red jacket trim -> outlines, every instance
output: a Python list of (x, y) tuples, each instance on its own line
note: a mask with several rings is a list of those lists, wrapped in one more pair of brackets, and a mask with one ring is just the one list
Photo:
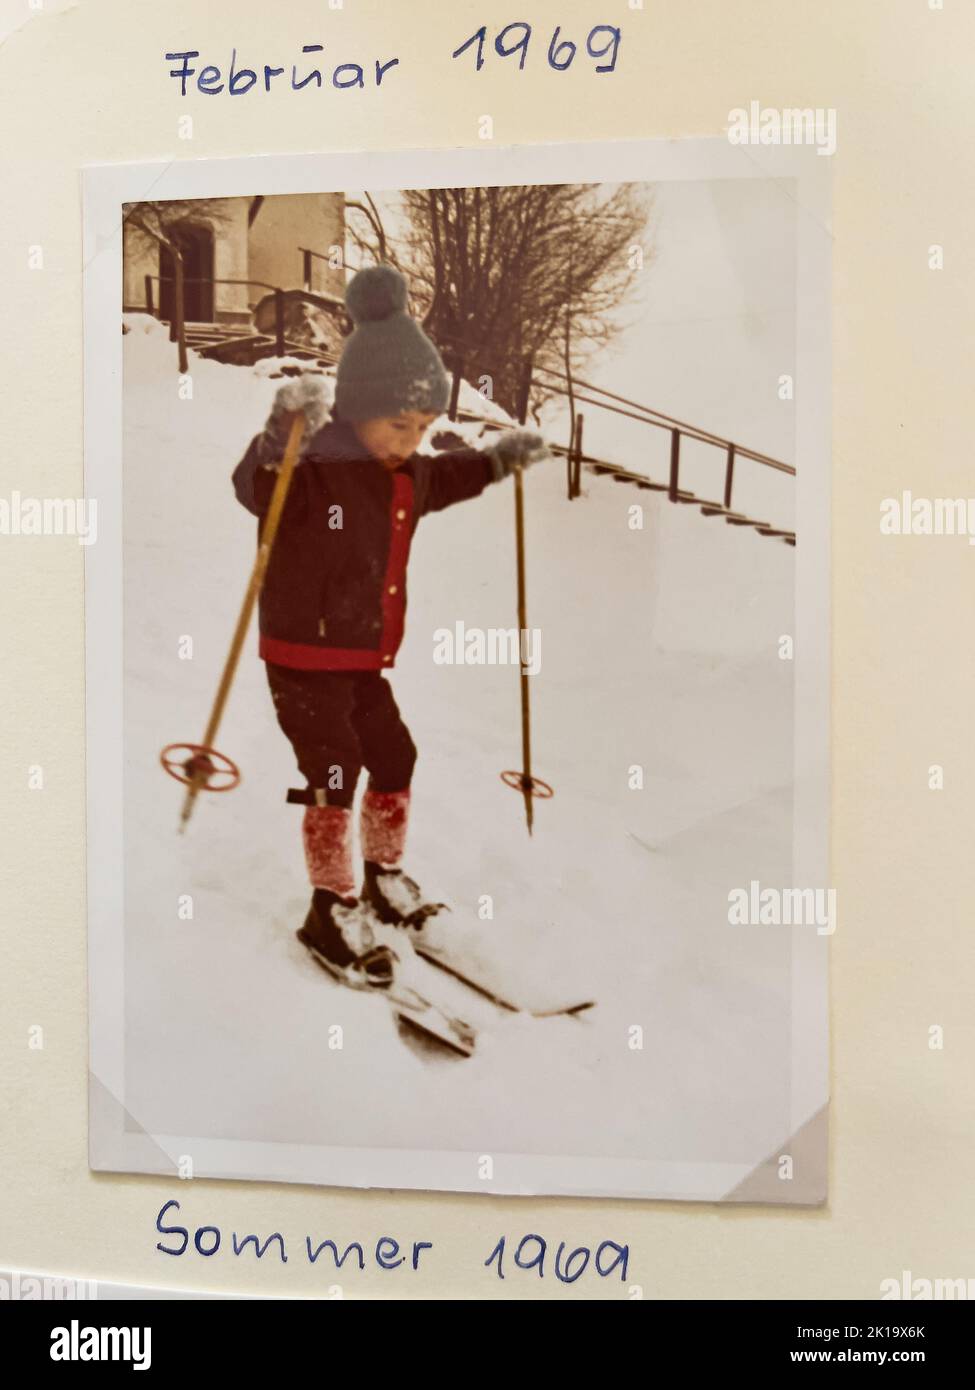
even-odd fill
[(405, 623), (405, 577), (411, 539), (411, 525), (414, 502), (413, 480), (407, 474), (397, 471), (392, 474), (391, 530), (387, 564), (383, 582), (382, 603), (382, 628), (379, 646), (381, 665), (390, 665), (402, 641)]
[(291, 642), (261, 634), (259, 640), (259, 657), (276, 665), (306, 670), (356, 671), (387, 669), (394, 664), (392, 660), (384, 661), (379, 651), (362, 648), (343, 649)]

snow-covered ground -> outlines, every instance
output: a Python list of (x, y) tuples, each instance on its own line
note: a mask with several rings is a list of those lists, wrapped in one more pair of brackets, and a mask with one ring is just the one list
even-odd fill
[[(529, 624), (541, 629), (541, 673), (531, 681), (535, 772), (555, 787), (554, 799), (536, 803), (535, 836), (527, 837), (521, 800), (498, 777), (520, 763), (518, 675), (512, 667), (435, 666), (433, 632), (440, 627), (508, 627), (516, 624), (512, 483), (423, 521), (414, 542), (406, 641), (390, 679), (419, 749), (408, 867), (432, 896), (450, 900), (458, 955), (529, 1005), (597, 999), (586, 1021), (503, 1016), (470, 1004), (482, 1032), (473, 1060), (430, 1058), (403, 1044), (383, 1003), (333, 986), (294, 940), (308, 901), (297, 807), (285, 805), (285, 789), (302, 783), (272, 708), (252, 626), (217, 744), (242, 766), (243, 784), (228, 796), (201, 796), (187, 834), (175, 834), (183, 790), (161, 772), (157, 753), (166, 742), (201, 737), (254, 555), (255, 521), (234, 501), (229, 474), (264, 419), (278, 381), (260, 371), (191, 359), (193, 400), (179, 400), (173, 346), (152, 326), (125, 337), (125, 398), (126, 1110), (150, 1133), (286, 1143), (758, 1162), (789, 1134), (789, 947), (786, 933), (727, 925), (729, 888), (789, 882), (791, 833), (792, 664), (778, 659), (778, 636), (792, 630), (792, 550), (606, 478), (584, 477), (584, 498), (568, 503), (562, 462), (541, 462), (526, 476)], [(494, 920), (478, 921), (475, 906), (485, 893), (494, 898)], [(643, 505), (644, 529), (629, 529), (628, 508)], [(645, 769), (642, 791), (628, 786), (634, 764)], [(333, 1024), (345, 1029), (342, 1050), (328, 1046)], [(184, 894), (192, 895), (192, 921), (179, 916)], [(642, 1050), (629, 1046), (634, 1025), (643, 1028)]]

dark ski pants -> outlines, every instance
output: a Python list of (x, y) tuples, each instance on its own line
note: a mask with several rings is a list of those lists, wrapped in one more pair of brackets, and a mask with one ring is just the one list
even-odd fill
[(266, 671), (279, 725), (293, 746), (299, 769), (311, 788), (324, 789), (326, 805), (351, 807), (362, 767), (369, 773), (369, 787), (378, 792), (398, 792), (409, 788), (417, 753), (408, 729), (403, 721), (387, 680), (380, 672), (335, 672), (295, 670), (266, 662)]

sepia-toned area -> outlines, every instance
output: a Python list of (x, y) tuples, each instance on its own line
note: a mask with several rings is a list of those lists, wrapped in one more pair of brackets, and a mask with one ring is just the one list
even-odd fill
[[(732, 1190), (790, 1139), (792, 953), (788, 928), (729, 923), (729, 892), (756, 882), (774, 894), (792, 882), (793, 633), (796, 508), (792, 404), (764, 383), (794, 371), (796, 212), (786, 180), (720, 183), (582, 184), (352, 192), (127, 204), (124, 247), (126, 915), (126, 1127), (224, 1144), (454, 1150), (500, 1155), (489, 1176), (503, 1188), (513, 1180), (504, 1154), (602, 1160), (602, 1173), (580, 1189), (718, 1197)], [(522, 423), (538, 428), (550, 455), (524, 476), (524, 519), (516, 529), (511, 480), (425, 521), (413, 544), (404, 646), (387, 676), (418, 750), (404, 865), (431, 901), (450, 905), (426, 930), (477, 992), (406, 954), (395, 932), (396, 986), (438, 1006), (416, 1040), (417, 1013), (330, 984), (295, 940), (308, 900), (299, 827), (317, 814), (284, 801), (302, 781), (276, 720), (251, 632), (214, 743), (243, 779), (229, 797), (212, 795), (178, 750), (204, 725), (253, 555), (253, 533), (231, 494), (230, 474), (286, 382), (318, 383), (329, 403), (351, 322), (343, 295), (358, 267), (385, 263), (403, 272), (411, 314), (440, 352), (450, 391), (421, 448), (436, 473), (459, 445), (482, 450)], [(175, 837), (179, 791), (159, 776), (162, 744), (170, 770), (192, 782), (193, 820)], [(765, 1186), (765, 1200), (818, 1200), (823, 1179), (804, 1169), (801, 1183)], [(505, 653), (517, 594), (529, 615), (517, 662)], [(513, 796), (528, 758), (536, 795)], [(226, 1171), (262, 1176), (244, 1155)]]

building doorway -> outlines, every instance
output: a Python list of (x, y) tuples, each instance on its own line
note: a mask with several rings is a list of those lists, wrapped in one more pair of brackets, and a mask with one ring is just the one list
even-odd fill
[[(210, 323), (214, 322), (214, 240), (212, 227), (204, 223), (183, 225), (172, 233), (181, 251), (184, 265), (183, 322)], [(175, 305), (175, 262), (168, 248), (160, 245), (159, 262), (160, 289), (159, 302), (159, 317), (172, 323)]]

